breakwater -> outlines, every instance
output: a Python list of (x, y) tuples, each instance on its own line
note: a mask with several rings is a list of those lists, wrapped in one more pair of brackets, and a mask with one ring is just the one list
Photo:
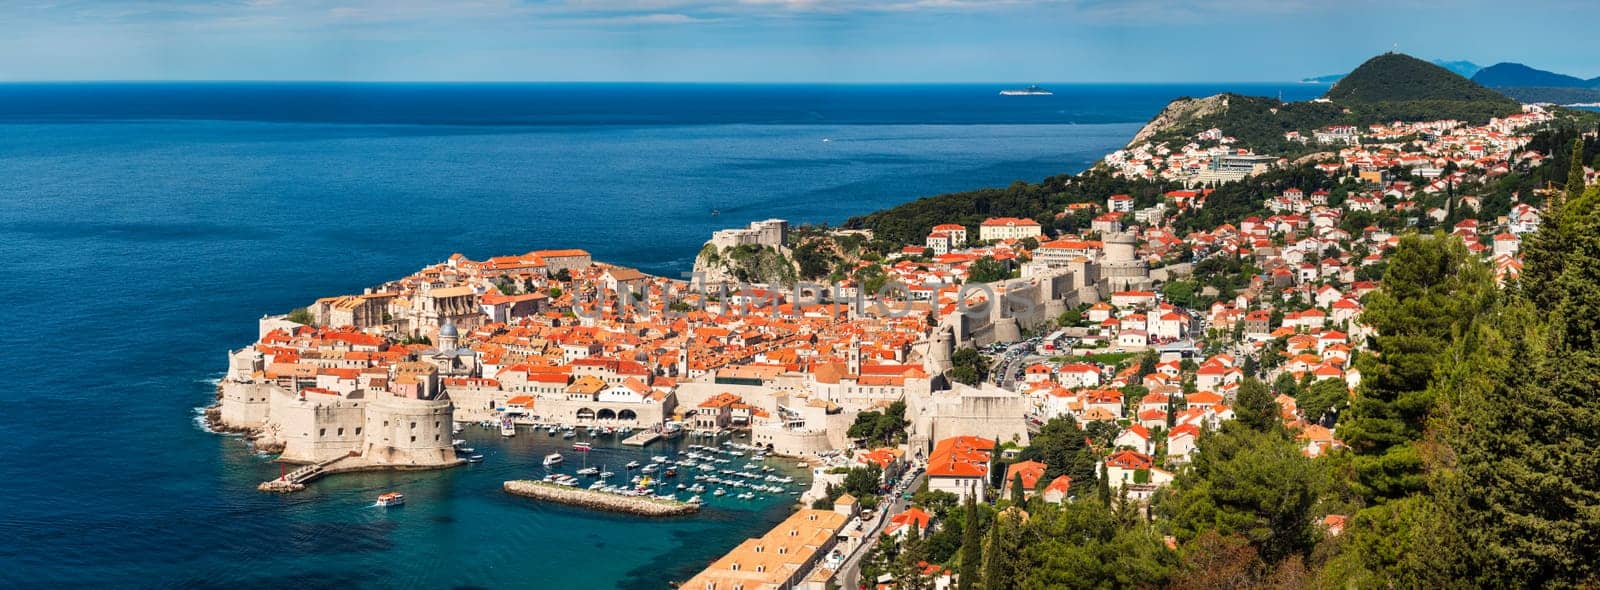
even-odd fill
[(503, 483), (504, 491), (511, 494), (591, 509), (656, 517), (692, 514), (699, 510), (699, 504), (640, 496), (626, 496), (605, 492), (569, 487), (529, 480), (510, 480)]

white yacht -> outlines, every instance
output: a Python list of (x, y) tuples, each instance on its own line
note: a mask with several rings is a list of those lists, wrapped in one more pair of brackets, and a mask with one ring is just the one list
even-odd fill
[(1052, 96), (1053, 92), (1040, 87), (1036, 85), (1032, 85), (1021, 89), (1005, 89), (998, 92), (1002, 96)]
[(560, 453), (550, 453), (543, 458), (543, 465), (547, 467), (558, 465), (564, 461), (564, 459)]

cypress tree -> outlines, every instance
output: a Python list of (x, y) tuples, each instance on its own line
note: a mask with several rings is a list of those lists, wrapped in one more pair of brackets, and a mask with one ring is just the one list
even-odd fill
[(1568, 201), (1576, 200), (1584, 191), (1584, 163), (1583, 159), (1584, 149), (1584, 143), (1581, 135), (1574, 139), (1570, 159), (1569, 174), (1565, 189), (1566, 196)]
[(983, 576), (983, 589), (988, 590), (1006, 590), (1010, 589), (1009, 577), (1005, 572), (1007, 555), (1001, 546), (1001, 530), (1005, 523), (1006, 518), (998, 517), (989, 530)]
[(1493, 319), (1474, 334), (1478, 349), (1459, 355), (1463, 360), (1439, 369), (1449, 418), (1441, 429), (1456, 462), (1440, 488), (1464, 538), (1470, 559), (1462, 568), (1475, 585), (1490, 587), (1582, 587), (1600, 579), (1600, 566), (1592, 558), (1600, 549), (1600, 417), (1600, 349), (1600, 209), (1600, 187), (1564, 204), (1564, 227), (1549, 227), (1566, 232), (1571, 250), (1552, 286), (1538, 282), (1553, 279), (1540, 276), (1526, 291), (1549, 294), (1553, 306), (1538, 306), (1531, 297), (1515, 295)]
[(975, 500), (975, 493), (967, 495), (965, 509), (965, 522), (958, 586), (960, 590), (973, 590), (977, 588), (980, 574), (982, 533), (980, 527), (980, 517)]
[(994, 441), (994, 446), (990, 458), (988, 469), (989, 480), (988, 486), (998, 490), (1003, 488), (1005, 484), (1004, 479), (1004, 464), (1001, 460), (1001, 448), (999, 439), (997, 436)]
[(1023, 483), (1022, 474), (1019, 472), (1015, 474), (1011, 483), (1011, 503), (1015, 506), (1021, 506), (1025, 505), (1025, 495)]
[(1103, 463), (1100, 464), (1097, 480), (1097, 491), (1101, 505), (1109, 507), (1111, 504), (1111, 494), (1107, 471)]

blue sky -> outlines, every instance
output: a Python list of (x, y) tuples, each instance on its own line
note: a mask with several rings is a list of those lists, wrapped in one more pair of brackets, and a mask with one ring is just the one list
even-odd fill
[(1492, 63), (1511, 60), (1584, 77), (1600, 75), (1600, 54), (1589, 43), (1600, 6), (1591, 0), (1529, 0), (1524, 2), (1387, 0), (1124, 0), (4, 0), (0, 2), (0, 80), (299, 80), (1033, 82), (1279, 81), (1343, 71), (1393, 46), (1419, 57)]

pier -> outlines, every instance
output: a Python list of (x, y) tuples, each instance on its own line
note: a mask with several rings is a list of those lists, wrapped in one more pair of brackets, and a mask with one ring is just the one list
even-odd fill
[(700, 508), (700, 504), (660, 499), (647, 496), (629, 496), (565, 486), (530, 480), (510, 480), (503, 483), (503, 490), (509, 494), (591, 509), (655, 517), (685, 515), (697, 512)]
[(458, 458), (451, 462), (437, 465), (402, 465), (372, 462), (352, 450), (348, 454), (328, 459), (312, 464), (305, 464), (276, 478), (259, 484), (257, 491), (275, 493), (291, 493), (301, 491), (311, 482), (324, 476), (341, 473), (376, 471), (403, 471), (436, 469), (466, 464), (465, 459)]
[(258, 485), (258, 491), (277, 493), (289, 493), (301, 491), (305, 488), (306, 484), (328, 473), (328, 468), (338, 462), (356, 455), (352, 451), (350, 455), (336, 457), (317, 463), (304, 465), (282, 475), (278, 478), (264, 482)]
[(663, 435), (652, 430), (643, 430), (627, 438), (622, 443), (626, 445), (644, 447), (662, 438)]

